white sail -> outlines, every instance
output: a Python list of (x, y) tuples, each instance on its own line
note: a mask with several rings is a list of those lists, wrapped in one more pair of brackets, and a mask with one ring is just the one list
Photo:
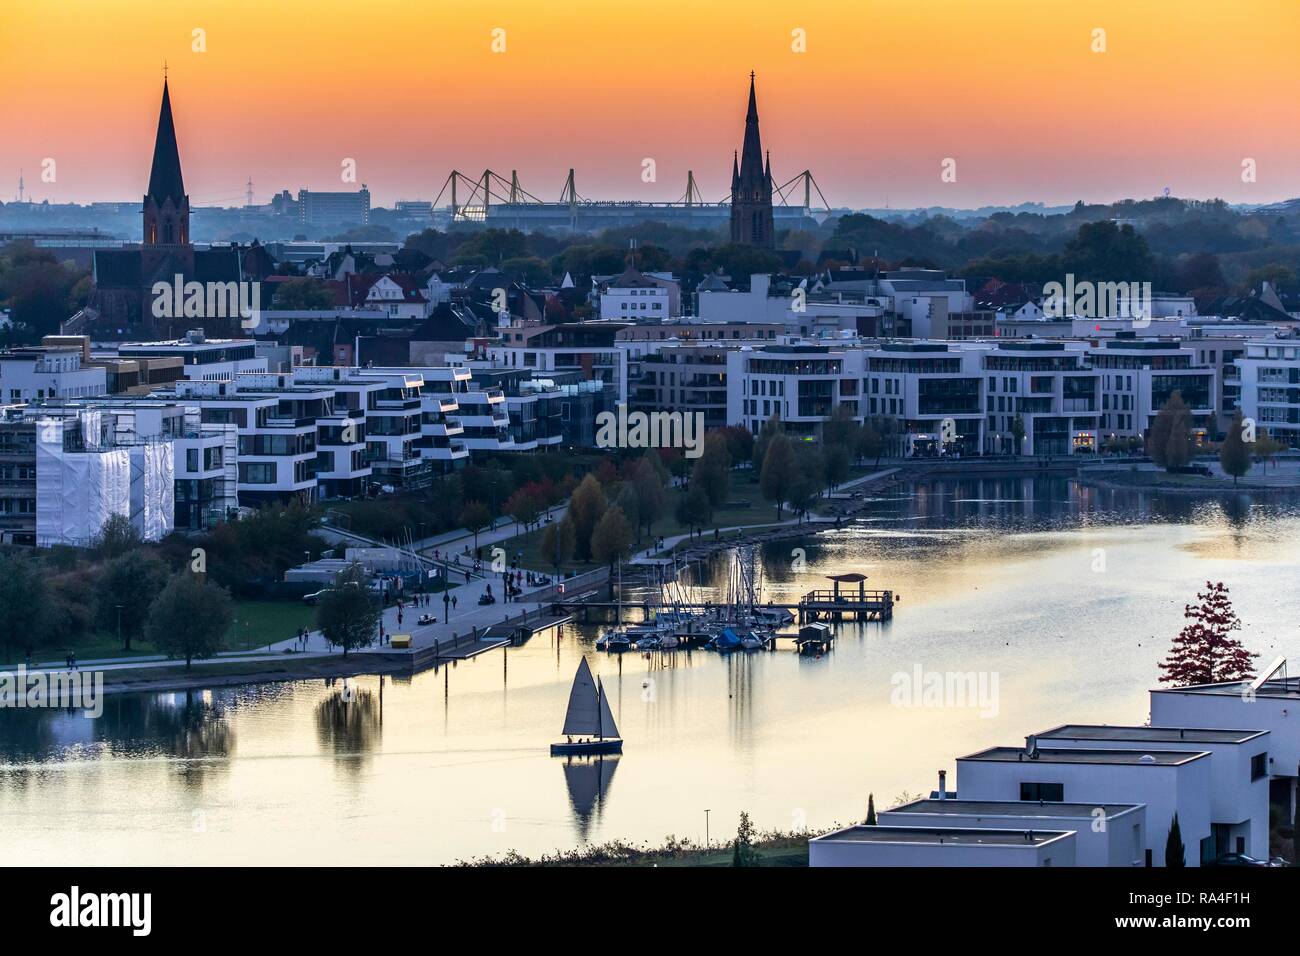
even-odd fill
[(603, 738), (619, 738), (619, 733), (609, 706), (607, 694), (603, 691), (603, 686), (598, 679), (600, 704), (600, 723), (598, 735)]
[(601, 727), (597, 701), (597, 689), (585, 657), (580, 661), (572, 687), (564, 725), (561, 733), (565, 735), (599, 736)]

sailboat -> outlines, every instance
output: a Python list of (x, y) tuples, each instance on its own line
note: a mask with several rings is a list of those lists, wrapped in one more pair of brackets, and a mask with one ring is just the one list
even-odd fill
[(567, 741), (551, 744), (550, 755), (582, 755), (622, 753), (622, 742), (602, 685), (598, 678), (594, 678), (584, 656), (581, 660), (574, 678), (562, 733)]

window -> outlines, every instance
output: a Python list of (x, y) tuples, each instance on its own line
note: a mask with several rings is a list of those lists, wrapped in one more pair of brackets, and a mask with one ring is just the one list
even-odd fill
[(1063, 783), (1055, 783), (1021, 782), (1020, 787), (1020, 799), (1026, 801), (1057, 802), (1063, 802)]
[(1268, 760), (1267, 753), (1265, 752), (1253, 756), (1251, 759), (1251, 782), (1258, 780), (1266, 776), (1268, 772), (1267, 767)]

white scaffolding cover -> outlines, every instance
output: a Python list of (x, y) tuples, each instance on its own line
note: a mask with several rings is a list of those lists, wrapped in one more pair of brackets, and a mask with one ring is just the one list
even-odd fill
[(114, 514), (130, 517), (131, 465), (127, 449), (79, 452), (63, 452), (63, 422), (43, 421), (37, 425), (36, 467), (37, 475), (37, 545), (46, 547), (57, 544), (87, 545), (97, 537), (106, 521)]
[(171, 532), (174, 522), (174, 486), (175, 454), (173, 442), (151, 442), (128, 447), (131, 467), (130, 514), (133, 525), (145, 541), (158, 541)]

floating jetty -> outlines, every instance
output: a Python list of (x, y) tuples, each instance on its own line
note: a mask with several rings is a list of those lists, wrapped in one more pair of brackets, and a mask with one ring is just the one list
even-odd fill
[[(796, 606), (799, 624), (825, 620), (845, 620), (887, 621), (891, 619), (896, 596), (892, 590), (869, 590), (865, 588), (866, 575), (857, 572), (827, 576), (833, 583), (833, 588), (814, 590), (804, 595)], [(857, 585), (856, 590), (840, 587), (846, 585)]]

